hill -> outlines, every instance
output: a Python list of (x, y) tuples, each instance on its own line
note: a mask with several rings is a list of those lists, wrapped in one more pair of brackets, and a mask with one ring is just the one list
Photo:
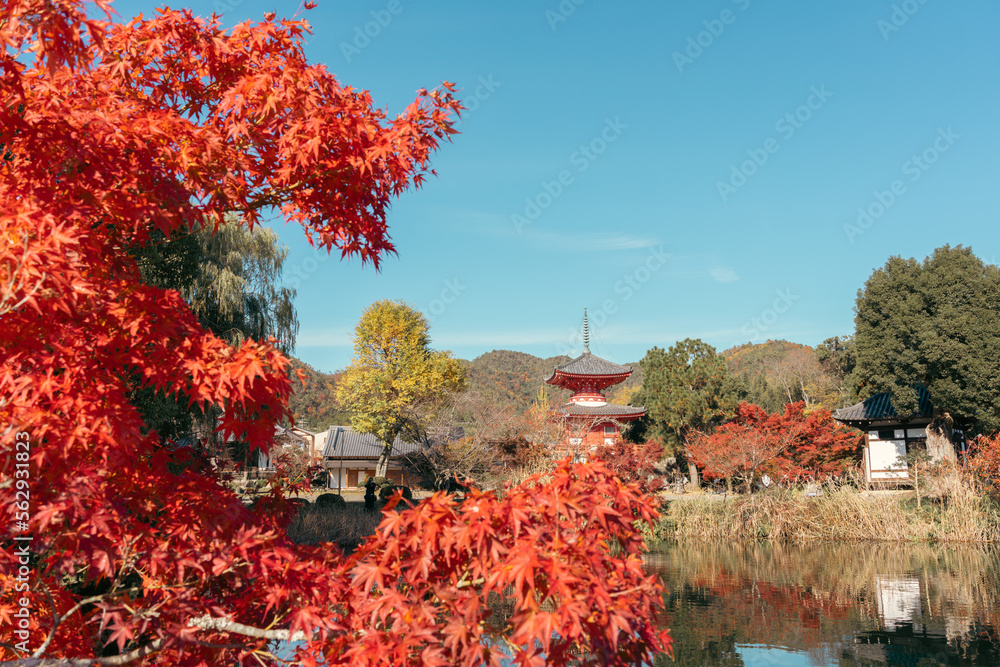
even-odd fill
[[(561, 355), (543, 359), (527, 353), (505, 350), (494, 350), (466, 363), (468, 370), (467, 378), (469, 389), (493, 400), (510, 402), (525, 408), (535, 401), (541, 389), (546, 389), (550, 405), (559, 405), (569, 399), (570, 392), (545, 384), (545, 380), (550, 377), (555, 367), (571, 360), (567, 355)], [(634, 370), (632, 376), (625, 382), (609, 389), (609, 400), (618, 402), (641, 384), (641, 370), (637, 364), (630, 364)]]
[(551, 401), (561, 402), (567, 392), (544, 384), (545, 380), (551, 375), (554, 367), (567, 362), (571, 359), (564, 355), (542, 359), (526, 353), (507, 350), (494, 350), (467, 362), (467, 382), (469, 390), (477, 392), (487, 398), (500, 402), (507, 402), (526, 408), (535, 400), (543, 387), (547, 389)]
[[(314, 432), (324, 431), (331, 425), (345, 425), (349, 423), (351, 415), (350, 411), (340, 406), (336, 399), (336, 386), (340, 373), (329, 374), (318, 371), (299, 359), (292, 357), (290, 375), (292, 382), (292, 394), (289, 401), (289, 405), (298, 426)], [(307, 377), (307, 382), (303, 385), (294, 369), (303, 369)]]
[(843, 387), (843, 378), (825, 368), (821, 363), (816, 348), (783, 340), (770, 340), (764, 343), (740, 345), (723, 351), (729, 372), (741, 380), (745, 389), (744, 400), (754, 403), (770, 412), (781, 412), (786, 403), (804, 401), (807, 407), (826, 407), (832, 409), (847, 405), (847, 395)]
[[(508, 350), (495, 350), (470, 360), (459, 360), (466, 366), (468, 390), (479, 394), (493, 402), (510, 404), (521, 410), (527, 409), (537, 398), (541, 389), (545, 389), (550, 406), (560, 405), (568, 400), (570, 392), (545, 384), (545, 380), (550, 377), (555, 367), (571, 360), (568, 356), (562, 355), (542, 359), (530, 354)], [(332, 424), (349, 424), (351, 411), (336, 402), (336, 385), (341, 373), (326, 373), (316, 370), (301, 360), (291, 357), (293, 393), (289, 402), (298, 426), (315, 432), (322, 431)], [(622, 384), (609, 388), (608, 397), (611, 402), (627, 403), (630, 396), (641, 384), (641, 370), (636, 363), (632, 363), (633, 375)], [(299, 380), (293, 369), (302, 369), (308, 378), (305, 386)]]

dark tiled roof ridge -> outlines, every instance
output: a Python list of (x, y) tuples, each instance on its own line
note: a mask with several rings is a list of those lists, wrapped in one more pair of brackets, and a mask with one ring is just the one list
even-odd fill
[[(843, 422), (869, 422), (900, 417), (891, 402), (891, 395), (887, 392), (880, 392), (852, 406), (836, 410), (833, 415), (836, 420)], [(906, 418), (929, 417), (934, 413), (928, 390), (925, 385), (916, 385), (915, 390), (918, 401), (918, 413), (911, 415)]]
[[(349, 426), (331, 425), (327, 430), (327, 436), (323, 453), (323, 457), (368, 458), (378, 457), (381, 453), (383, 446), (382, 441), (370, 434), (359, 433)], [(398, 434), (393, 443), (393, 456), (406, 455), (420, 450), (420, 444), (405, 441)]]
[(578, 357), (557, 367), (552, 377), (559, 373), (574, 375), (617, 375), (630, 374), (633, 369), (628, 366), (623, 366), (594, 355), (589, 352), (585, 352)]

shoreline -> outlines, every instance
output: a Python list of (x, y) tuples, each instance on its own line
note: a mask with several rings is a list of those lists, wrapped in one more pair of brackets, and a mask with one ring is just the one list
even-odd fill
[(833, 490), (824, 489), (823, 495), (812, 497), (786, 490), (773, 490), (751, 494), (662, 494), (661, 519), (646, 539), (650, 545), (663, 540), (765, 540), (798, 542), (827, 541), (1000, 543), (1000, 502), (984, 494), (975, 493), (968, 489), (953, 490), (950, 495), (933, 497), (923, 496), (919, 503), (913, 490), (861, 490), (842, 488)]

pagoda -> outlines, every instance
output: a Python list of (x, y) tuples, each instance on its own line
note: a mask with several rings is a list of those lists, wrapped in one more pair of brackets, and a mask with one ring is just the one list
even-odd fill
[(578, 357), (557, 367), (545, 383), (574, 391), (567, 404), (554, 409), (554, 417), (562, 421), (565, 435), (564, 446), (573, 451), (590, 451), (598, 446), (614, 444), (621, 436), (621, 425), (641, 418), (646, 413), (644, 408), (609, 403), (602, 392), (608, 387), (621, 383), (631, 375), (633, 368), (616, 364), (591, 354), (589, 347), (589, 327), (585, 308), (583, 328), (583, 353)]

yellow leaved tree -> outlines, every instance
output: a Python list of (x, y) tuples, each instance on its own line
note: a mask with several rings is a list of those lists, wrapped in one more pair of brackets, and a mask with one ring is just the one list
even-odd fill
[(431, 350), (427, 322), (422, 314), (401, 301), (380, 300), (367, 308), (355, 328), (354, 359), (338, 385), (337, 396), (339, 402), (353, 411), (351, 426), (359, 432), (373, 434), (385, 444), (377, 465), (376, 476), (385, 476), (394, 440), (399, 436), (418, 438), (431, 406), (450, 394), (465, 389), (465, 369), (449, 352)]

